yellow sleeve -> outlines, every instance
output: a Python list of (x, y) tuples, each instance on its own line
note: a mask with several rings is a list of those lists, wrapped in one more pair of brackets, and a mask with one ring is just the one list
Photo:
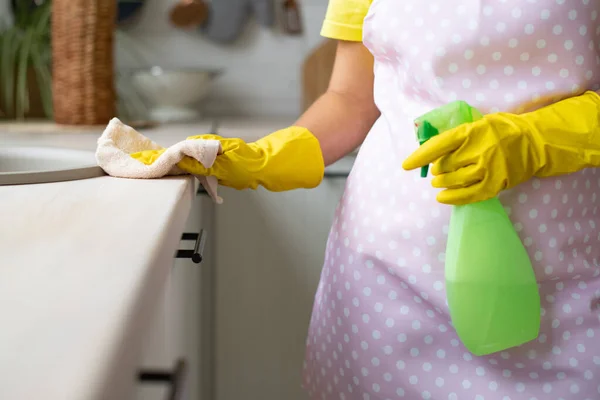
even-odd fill
[(362, 41), (362, 33), (363, 21), (370, 7), (372, 0), (329, 0), (326, 16), (321, 31), (321, 35), (328, 38), (351, 41)]

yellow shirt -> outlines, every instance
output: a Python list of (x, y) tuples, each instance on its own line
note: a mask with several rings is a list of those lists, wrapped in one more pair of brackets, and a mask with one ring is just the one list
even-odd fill
[(363, 21), (373, 0), (329, 0), (329, 2), (325, 20), (322, 26), (321, 35), (333, 39), (352, 41), (362, 41), (362, 33)]

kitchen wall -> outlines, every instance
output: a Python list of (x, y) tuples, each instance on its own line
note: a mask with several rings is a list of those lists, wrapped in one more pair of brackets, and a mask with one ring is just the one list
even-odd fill
[[(131, 56), (133, 45), (149, 64), (171, 67), (217, 67), (225, 70), (215, 87), (215, 95), (207, 105), (207, 110), (210, 114), (275, 116), (296, 117), (300, 111), (300, 73), (302, 60), (322, 39), (318, 33), (327, 7), (327, 0), (299, 0), (304, 26), (304, 34), (299, 37), (286, 36), (278, 22), (272, 30), (257, 25), (252, 16), (238, 42), (227, 45), (214, 44), (204, 38), (200, 32), (184, 32), (171, 26), (168, 20), (169, 9), (178, 0), (148, 0), (135, 23), (121, 27), (129, 39), (126, 46), (121, 39), (117, 48), (117, 64), (119, 68), (147, 66)], [(0, 20), (9, 19), (9, 0), (0, 0)], [(282, 0), (274, 0), (277, 8), (281, 9)]]
[(12, 19), (10, 13), (10, 8), (9, 4), (10, 4), (9, 0), (0, 0), (0, 23), (3, 23), (12, 21)]
[[(200, 32), (184, 32), (171, 26), (168, 19), (169, 8), (178, 0), (147, 0), (147, 4), (135, 24), (123, 29), (130, 39), (126, 46), (121, 39), (117, 53), (118, 67), (140, 67), (140, 62), (130, 55), (132, 43), (149, 63), (166, 67), (217, 67), (225, 70), (213, 89), (215, 94), (206, 106), (207, 113), (232, 115), (287, 116), (294, 117), (300, 113), (300, 81), (301, 65), (304, 58), (322, 39), (318, 33), (327, 7), (327, 0), (299, 0), (304, 26), (304, 35), (299, 37), (288, 36), (283, 32), (279, 22), (271, 29), (256, 25), (252, 16), (240, 39), (233, 44), (223, 45), (213, 43), (205, 39)], [(277, 9), (281, 9), (282, 0), (275, 0)]]

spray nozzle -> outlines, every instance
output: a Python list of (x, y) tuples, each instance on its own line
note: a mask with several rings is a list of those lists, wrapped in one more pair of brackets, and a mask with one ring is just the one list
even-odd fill
[[(433, 110), (421, 116), (415, 120), (415, 128), (418, 140), (421, 145), (433, 137), (439, 134), (462, 124), (475, 121), (483, 117), (481, 113), (464, 101), (459, 100), (447, 104)], [(428, 165), (421, 168), (421, 177), (425, 178), (428, 173), (429, 166)]]
[[(439, 131), (432, 125), (428, 121), (424, 120), (423, 121), (415, 122), (415, 126), (418, 140), (420, 145), (424, 144), (426, 141), (439, 134)], [(428, 172), (429, 168), (429, 165), (424, 165), (426, 166), (421, 167), (421, 177), (423, 178), (427, 177)]]

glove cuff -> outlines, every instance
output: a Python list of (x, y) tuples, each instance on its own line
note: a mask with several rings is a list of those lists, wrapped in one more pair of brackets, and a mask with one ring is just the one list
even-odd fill
[(520, 116), (520, 120), (528, 125), (526, 131), (534, 142), (539, 162), (538, 167), (535, 172), (535, 176), (542, 177), (571, 173), (587, 167), (600, 167), (600, 97), (596, 92), (587, 91), (580, 95), (568, 98)]
[(319, 141), (308, 129), (298, 126), (291, 126), (272, 133), (256, 141), (253, 145), (265, 152), (268, 156), (260, 175), (260, 184), (270, 191), (282, 191), (303, 188), (310, 189), (318, 186), (323, 180), (325, 166), (322, 152)]

